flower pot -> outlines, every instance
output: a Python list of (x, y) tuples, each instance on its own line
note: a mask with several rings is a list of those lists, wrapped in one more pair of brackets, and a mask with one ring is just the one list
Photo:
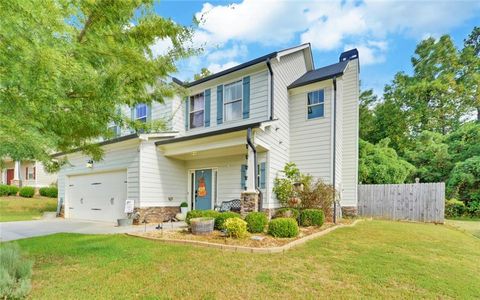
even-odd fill
[(188, 210), (188, 207), (180, 207), (181, 213), (182, 214), (187, 214)]
[(126, 226), (131, 226), (133, 223), (133, 219), (127, 218), (123, 218), (125, 219), (117, 219), (117, 222), (119, 227)]
[(207, 235), (213, 232), (214, 226), (214, 218), (210, 218), (202, 217), (200, 218), (192, 218), (190, 221), (190, 225), (192, 234), (199, 235)]

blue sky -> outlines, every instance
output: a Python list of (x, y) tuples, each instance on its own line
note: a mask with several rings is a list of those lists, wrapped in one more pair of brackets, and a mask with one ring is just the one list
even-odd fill
[[(359, 49), (360, 55), (362, 89), (373, 88), (377, 93), (381, 93), (385, 84), (389, 83), (397, 71), (411, 72), (410, 59), (418, 42), (429, 36), (438, 37), (444, 34), (450, 34), (459, 48), (463, 45), (463, 40), (471, 31), (475, 25), (480, 27), (480, 1), (387, 1), (375, 0), (349, 1), (300, 1), (246, 0), (232, 2), (228, 1), (180, 1), (164, 0), (156, 4), (155, 8), (157, 13), (183, 25), (191, 25), (194, 16), (203, 20), (196, 29), (194, 43), (205, 48), (204, 54), (180, 63), (178, 76), (182, 79), (190, 79), (204, 66), (213, 71), (218, 71), (277, 50), (308, 42), (312, 44), (315, 64), (316, 68), (337, 62), (339, 54), (345, 50), (355, 47)], [(168, 47), (168, 42), (160, 41), (154, 48), (160, 53)]]

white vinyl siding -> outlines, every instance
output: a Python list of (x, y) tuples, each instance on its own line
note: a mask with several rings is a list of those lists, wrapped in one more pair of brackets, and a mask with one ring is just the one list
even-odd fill
[[(202, 90), (209, 89), (211, 90), (210, 121), (210, 127), (198, 128), (187, 132), (183, 129), (181, 134), (189, 135), (193, 135), (205, 132), (238, 126), (250, 123), (267, 120), (269, 116), (268, 79), (268, 71), (266, 70), (256, 71), (252, 73), (246, 72), (242, 72), (234, 77), (228, 77), (223, 81), (192, 88), (192, 93), (197, 93)], [(246, 76), (250, 76), (250, 107), (249, 118), (245, 119), (241, 118), (229, 121), (224, 120), (222, 124), (217, 124), (217, 86), (237, 81), (241, 81)], [(178, 115), (185, 115), (184, 108), (182, 108), (182, 113)], [(225, 110), (223, 116), (225, 119)], [(223, 92), (225, 96), (225, 88)]]
[(359, 112), (358, 108), (359, 88), (358, 59), (356, 59), (349, 62), (346, 70), (343, 76), (343, 144), (342, 179), (343, 194), (341, 202), (342, 206), (357, 206), (357, 200), (358, 166), (358, 136)]
[[(308, 173), (329, 183), (331, 183), (332, 158), (331, 154), (332, 142), (331, 118), (332, 114), (331, 100), (332, 96), (331, 80), (323, 83), (311, 85), (306, 87), (307, 90), (290, 96), (290, 160), (297, 164), (301, 172)], [(323, 89), (325, 93), (324, 110), (324, 118), (307, 119), (305, 116), (305, 105), (309, 92), (318, 90)]]
[[(278, 176), (282, 176), (282, 171), (286, 163), (290, 161), (290, 116), (289, 111), (290, 107), (288, 90), (287, 87), (307, 71), (303, 51), (300, 51), (281, 57), (280, 61), (272, 60), (272, 67), (274, 75), (274, 119), (278, 120), (270, 124), (272, 125), (267, 127), (265, 132), (259, 132), (254, 138), (262, 141), (270, 146), (270, 150), (267, 155), (268, 157), (266, 167), (268, 171), (268, 175), (266, 185), (268, 192), (264, 200), (264, 208), (275, 208), (280, 206), (274, 194), (270, 192), (273, 186), (274, 179)], [(305, 101), (302, 106), (305, 112)], [(305, 121), (305, 114), (301, 117)]]
[(98, 162), (94, 162), (93, 168), (87, 168), (86, 163), (91, 158), (79, 152), (67, 155), (70, 164), (61, 169), (58, 175), (59, 198), (63, 198), (65, 204), (68, 205), (68, 199), (66, 199), (65, 188), (69, 185), (67, 176), (72, 175), (91, 174), (99, 172), (105, 172), (123, 169), (127, 169), (127, 197), (134, 200), (137, 207), (139, 203), (139, 164), (138, 139), (133, 139), (122, 142), (116, 143), (103, 146), (104, 152), (103, 160)]
[(187, 191), (187, 174), (184, 161), (166, 157), (163, 154), (155, 145), (155, 141), (152, 140), (143, 142), (140, 146), (140, 207), (163, 206), (179, 206), (181, 202), (186, 201)]

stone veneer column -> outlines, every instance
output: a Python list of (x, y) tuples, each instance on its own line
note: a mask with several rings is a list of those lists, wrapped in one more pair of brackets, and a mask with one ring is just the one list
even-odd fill
[(259, 193), (256, 191), (245, 191), (241, 193), (241, 203), (240, 212), (242, 216), (244, 216), (251, 212), (255, 212), (259, 210), (258, 209)]

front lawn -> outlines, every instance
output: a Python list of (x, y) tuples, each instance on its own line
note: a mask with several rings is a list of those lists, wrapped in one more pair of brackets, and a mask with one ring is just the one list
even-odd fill
[(186, 298), (195, 299), (251, 299), (268, 298), (291, 299), (352, 298), (446, 298), (471, 299), (480, 296), (480, 240), (448, 226), (381, 221), (364, 221), (353, 227), (340, 229), (282, 254), (245, 254), (191, 246), (173, 245), (122, 235), (95, 235), (61, 234), (18, 241), (35, 261), (34, 269), (32, 299), (105, 299), (129, 299), (133, 298), (164, 299)]
[(26, 198), (11, 196), (9, 197), (0, 197), (0, 222), (18, 221), (39, 219), (45, 211), (56, 211), (57, 203), (57, 199), (44, 197)]
[(446, 220), (446, 224), (448, 225), (467, 232), (479, 238), (480, 238), (480, 219), (476, 218), (478, 219), (466, 219), (450, 220)]

